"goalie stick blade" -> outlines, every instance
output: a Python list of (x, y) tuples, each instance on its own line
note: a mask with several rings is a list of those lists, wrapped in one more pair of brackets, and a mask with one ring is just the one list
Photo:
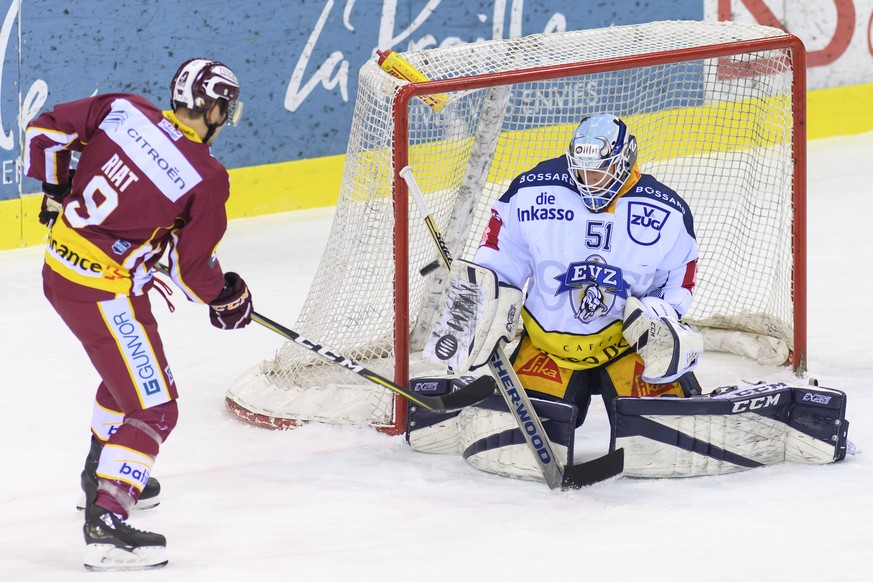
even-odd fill
[(591, 485), (621, 474), (623, 470), (624, 460), (624, 449), (618, 449), (603, 456), (590, 461), (574, 465), (569, 465), (565, 467), (561, 486), (562, 490), (577, 489)]
[(489, 376), (481, 376), (464, 387), (444, 396), (438, 397), (428, 397), (435, 401), (433, 404), (441, 406), (442, 410), (432, 409), (438, 412), (445, 412), (451, 410), (455, 410), (474, 405), (494, 394), (497, 387), (495, 378)]

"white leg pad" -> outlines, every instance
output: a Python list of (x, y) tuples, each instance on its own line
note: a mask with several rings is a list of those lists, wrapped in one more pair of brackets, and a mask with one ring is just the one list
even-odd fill
[(718, 394), (691, 398), (617, 398), (615, 402), (616, 417), (611, 446), (625, 449), (624, 475), (635, 477), (685, 477), (723, 474), (785, 462), (823, 464), (841, 460), (846, 455), (848, 423), (845, 419), (845, 394), (839, 391), (820, 387), (801, 388), (778, 384), (760, 384), (728, 390)]
[[(455, 413), (435, 413), (411, 406), (407, 424), (407, 440), (413, 449), (420, 452), (444, 454), (461, 454), (473, 467), (491, 473), (516, 478), (543, 481), (542, 471), (519, 428), (516, 419), (508, 410), (502, 397), (495, 395), (476, 406), (472, 406)], [(569, 403), (548, 401), (531, 398), (531, 405), (542, 421), (559, 463), (564, 465), (572, 455), (577, 412), (575, 406)], [(422, 381), (414, 378), (410, 386), (418, 386)]]
[[(472, 466), (487, 472), (514, 478), (543, 481), (542, 471), (519, 428), (515, 417), (508, 411), (502, 398), (495, 396), (474, 407), (463, 409), (458, 417), (458, 425), (461, 453)], [(576, 415), (576, 407), (570, 403), (548, 401), (531, 398), (531, 404), (542, 421), (553, 448), (558, 463), (566, 466), (568, 457), (572, 457)]]
[(407, 441), (414, 451), (436, 454), (458, 454), (460, 444), (457, 417), (457, 413), (450, 415), (441, 415), (446, 417), (429, 423), (424, 423), (420, 415), (410, 418), (407, 434)]

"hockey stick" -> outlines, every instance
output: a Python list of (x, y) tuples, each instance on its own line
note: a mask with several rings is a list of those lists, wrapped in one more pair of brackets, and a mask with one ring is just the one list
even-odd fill
[[(498, 346), (488, 363), (492, 373), (498, 379), (497, 386), (509, 409), (517, 421), (519, 428), (542, 471), (546, 483), (553, 489), (560, 487), (563, 490), (587, 486), (620, 474), (623, 470), (624, 458), (624, 449), (617, 449), (602, 457), (581, 464), (561, 466), (556, 456), (544, 428), (502, 347)], [(415, 201), (434, 242), (438, 248), (444, 266), (449, 269), (453, 258), (423, 198), (410, 166), (406, 166), (399, 173), (406, 183)]]
[[(311, 341), (294, 331), (254, 311), (251, 317), (253, 321), (316, 354), (326, 360), (400, 395), (410, 401), (434, 412), (445, 412), (462, 408), (478, 403), (494, 393), (496, 381), (488, 376), (481, 376), (462, 388), (443, 396), (426, 396), (415, 393), (407, 388), (397, 384), (356, 362), (323, 346)], [(169, 268), (159, 263), (156, 268), (162, 273), (169, 276)]]

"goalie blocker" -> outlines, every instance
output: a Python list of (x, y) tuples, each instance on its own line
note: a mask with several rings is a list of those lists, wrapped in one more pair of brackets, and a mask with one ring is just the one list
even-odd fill
[(824, 464), (842, 460), (846, 455), (848, 423), (845, 418), (846, 396), (842, 391), (817, 386), (795, 387), (780, 383), (760, 384), (718, 390), (710, 395), (680, 399), (660, 398), (616, 398), (611, 447), (625, 448), (624, 475), (635, 477), (685, 477), (731, 473), (757, 467), (785, 462)]

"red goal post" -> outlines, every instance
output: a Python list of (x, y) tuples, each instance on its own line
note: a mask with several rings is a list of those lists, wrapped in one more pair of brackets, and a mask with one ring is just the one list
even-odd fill
[[(515, 175), (562, 152), (581, 115), (603, 110), (622, 116), (640, 141), (640, 165), (682, 195), (692, 208), (701, 254), (698, 288), (687, 319), (706, 333), (708, 348), (732, 350), (768, 363), (791, 363), (799, 373), (806, 363), (806, 224), (805, 49), (797, 37), (768, 27), (730, 23), (660, 22), (631, 26), (526, 37), (406, 53), (404, 57), (432, 81), (412, 83), (393, 78), (370, 60), (362, 69), (337, 215), (317, 279), (298, 322), (304, 332), (385, 369), (401, 385), (422, 369), (415, 359), (441, 296), (445, 276), (439, 270), (423, 275), (421, 269), (437, 256), (398, 172), (409, 164), (454, 256), (469, 259), (478, 245), (491, 204)], [(344, 419), (295, 411), (286, 383), (307, 393), (318, 383), (341, 388), (345, 405), (349, 384), (343, 379), (317, 380), (323, 369), (293, 354), (294, 345), (253, 369), (228, 391), (228, 405), (237, 415), (261, 425), (283, 426), (306, 420), (348, 422)], [(388, 396), (392, 404), (377, 420), (363, 420), (391, 433), (402, 432), (406, 401)], [(421, 97), (440, 94), (441, 111), (432, 111)]]

